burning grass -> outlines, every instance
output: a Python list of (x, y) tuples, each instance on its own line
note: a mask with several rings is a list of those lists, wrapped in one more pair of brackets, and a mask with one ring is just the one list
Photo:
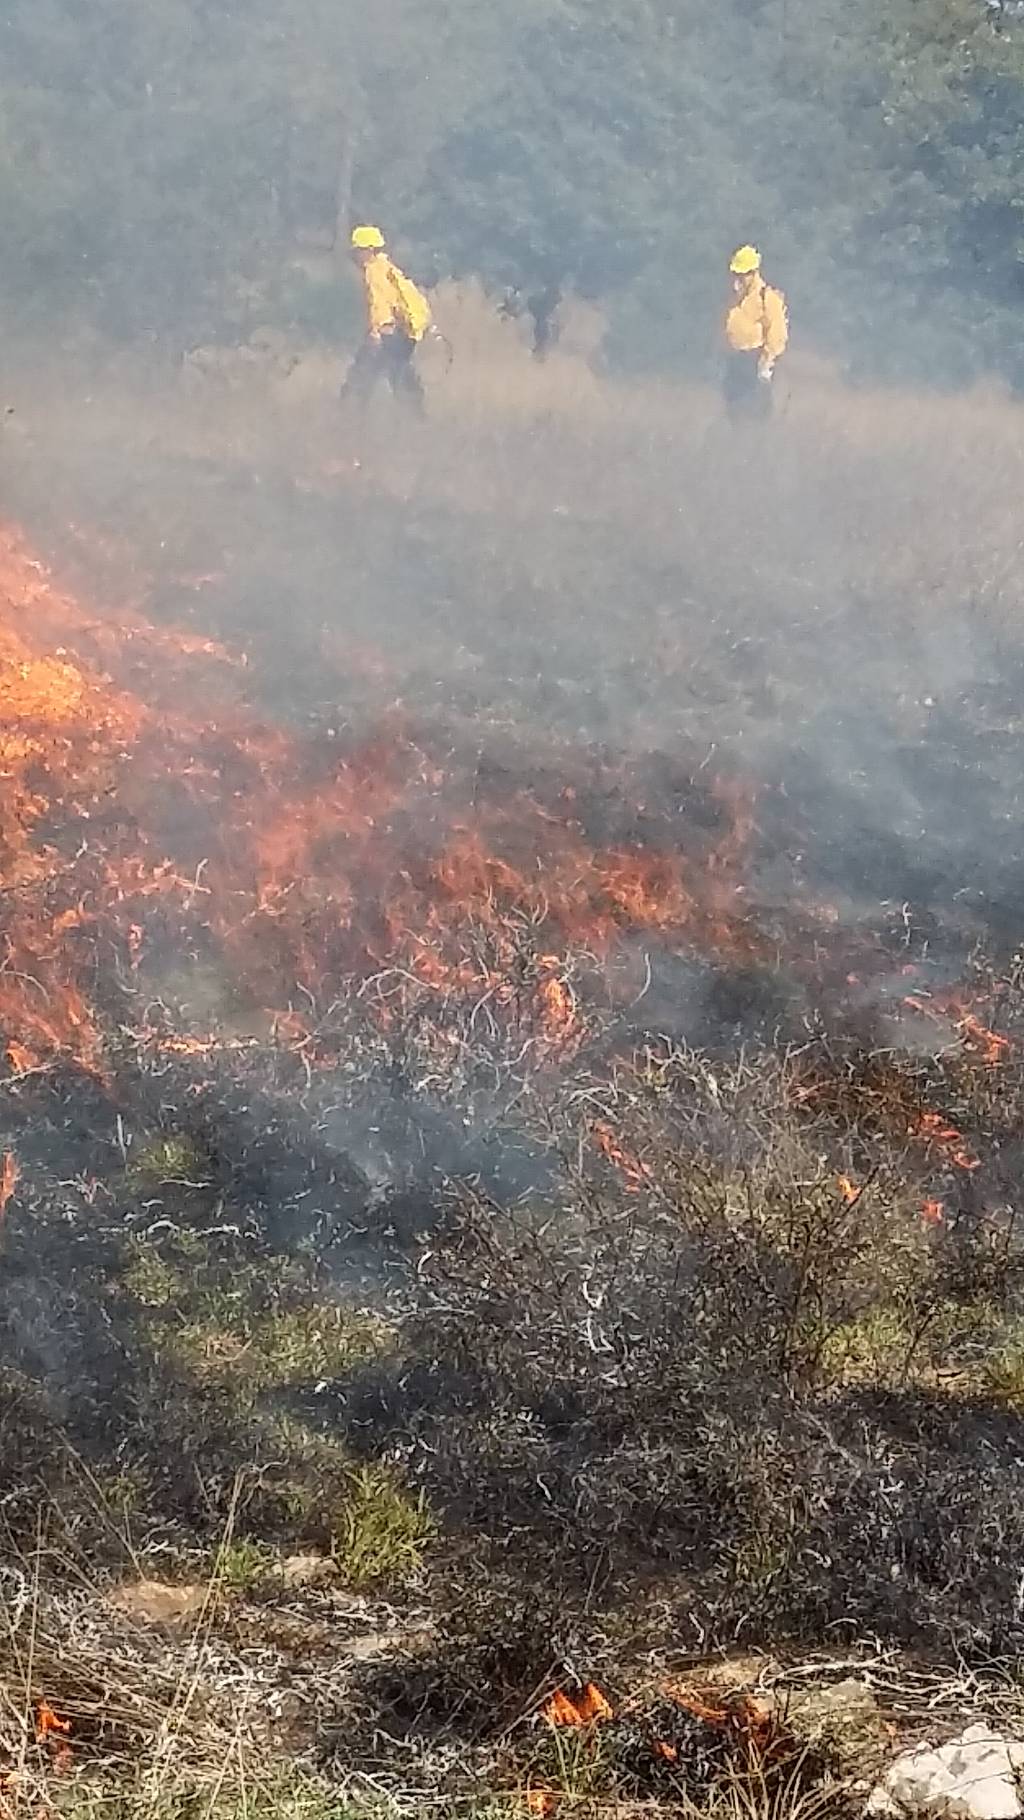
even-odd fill
[[(10, 536), (0, 554), (11, 625), (0, 668), (10, 694), (0, 842), (5, 868), (7, 961), (0, 975), (0, 1006), (8, 1064), (15, 1078), (64, 1056), (102, 1076), (106, 1067), (100, 1024), (128, 994), (148, 993), (149, 1015), (131, 1028), (138, 1044), (216, 1046), (224, 1033), (170, 1028), (157, 990), (167, 951), (216, 966), (247, 1010), (250, 1035), (269, 1029), (312, 1068), (323, 1061), (320, 1019), (356, 971), (383, 1023), (407, 1013), (408, 994), (471, 1008), (477, 1018), (556, 1060), (576, 1044), (576, 1011), (564, 960), (567, 946), (603, 960), (625, 932), (686, 933), (700, 943), (746, 943), (735, 909), (735, 870), (749, 831), (749, 813), (730, 779), (690, 784), (699, 858), (631, 843), (596, 845), (579, 794), (635, 793), (644, 784), (589, 765), (578, 780), (538, 769), (536, 785), (493, 795), (484, 776), (442, 769), (431, 743), (400, 723), (340, 752), (330, 741), (300, 742), (229, 709), (214, 726), (179, 705), (208, 685), (207, 652), (134, 627), (135, 641), (116, 645), (69, 599), (54, 592)], [(167, 674), (157, 700), (135, 695), (135, 669), (145, 645)], [(58, 626), (79, 651), (52, 675), (37, 648)], [(471, 826), (459, 794), (471, 780), (475, 798)], [(97, 668), (96, 640), (121, 684)], [(100, 968), (103, 982), (87, 999), (84, 980)], [(139, 1170), (171, 1166), (154, 1153)]]
[[(314, 1820), (380, 1799), (506, 1813), (598, 1812), (621, 1800), (732, 1817), (842, 1812), (847, 1796), (832, 1758), (751, 1765), (700, 1672), (738, 1638), (786, 1652), (863, 1646), (991, 1664), (1019, 1649), (1020, 1149), (1024, 1085), (1022, 982), (993, 921), (990, 966), (975, 945), (981, 921), (816, 760), (815, 713), (842, 748), (844, 722), (793, 667), (757, 658), (772, 615), (728, 549), (705, 600), (710, 561), (673, 486), (663, 493), (627, 465), (621, 498), (600, 485), (612, 431), (595, 404), (594, 442), (559, 473), (521, 473), (500, 526), (484, 496), (512, 443), (468, 476), (442, 432), (429, 495), (482, 518), (464, 670), (435, 704), (455, 636), (443, 606), (466, 555), (465, 533), (401, 494), (417, 455), (411, 438), (361, 501), (346, 500), (324, 616), (366, 552), (379, 602), (406, 561), (418, 582), (408, 674), (346, 627), (289, 654), (309, 696), (277, 703), (269, 683), (295, 578), (281, 565), (262, 654), (80, 604), (8, 533), (0, 546), (4, 958), (0, 959), (0, 1373), (7, 1683), (30, 1716), (44, 1698), (69, 1730), (30, 1748), (73, 1751), (74, 1787), (41, 1756), (58, 1812), (260, 1812), (260, 1800)], [(200, 1591), (198, 1613), (177, 1637), (128, 1622), (108, 1594), (142, 1575)], [(731, 445), (728, 464), (767, 577), (786, 540)], [(935, 733), (906, 689), (892, 715), (937, 765), (964, 729)], [(795, 749), (757, 777), (738, 739), (761, 726)], [(813, 551), (796, 591), (785, 578), (786, 627), (806, 593), (836, 605)], [(274, 1795), (264, 1766), (285, 1755), (316, 1766)], [(843, 676), (860, 701), (879, 679), (869, 654)], [(767, 482), (782, 487), (800, 451), (786, 443)], [(875, 538), (854, 569), (870, 593)], [(547, 1724), (562, 1702), (579, 1722)]]

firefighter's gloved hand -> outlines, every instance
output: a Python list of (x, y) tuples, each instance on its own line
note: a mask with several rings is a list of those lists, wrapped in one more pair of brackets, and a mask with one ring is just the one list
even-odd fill
[(758, 363), (757, 370), (757, 377), (763, 383), (770, 383), (772, 379), (774, 371), (774, 361), (770, 358), (762, 356)]

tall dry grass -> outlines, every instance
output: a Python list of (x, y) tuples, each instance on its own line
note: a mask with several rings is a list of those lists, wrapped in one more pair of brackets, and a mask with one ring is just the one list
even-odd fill
[(435, 308), (456, 353), (450, 372), (441, 353), (424, 354), (431, 416), (421, 428), (379, 399), (367, 422), (347, 422), (334, 407), (345, 350), (294, 344), (294, 366), (274, 354), (199, 374), (145, 350), (116, 354), (95, 346), (26, 351), (7, 388), (17, 416), (6, 446), (16, 488), (19, 449), (64, 444), (69, 458), (101, 441), (152, 459), (155, 486), (160, 459), (172, 454), (252, 461), (269, 477), (283, 469), (310, 480), (355, 453), (364, 487), (474, 513), (495, 512), (520, 527), (563, 514), (617, 528), (624, 538), (669, 560), (685, 560), (721, 585), (730, 571), (771, 589), (776, 568), (826, 591), (884, 583), (920, 606), (973, 598), (994, 609), (1014, 601), (1018, 501), (1024, 469), (1024, 408), (996, 383), (955, 394), (849, 386), (830, 364), (796, 342), (779, 369), (775, 420), (767, 432), (732, 430), (713, 388), (664, 378), (625, 378), (601, 367), (602, 321), (592, 306), (569, 302), (563, 341), (543, 363), (530, 358), (523, 328), (502, 318), (478, 286), (442, 286)]

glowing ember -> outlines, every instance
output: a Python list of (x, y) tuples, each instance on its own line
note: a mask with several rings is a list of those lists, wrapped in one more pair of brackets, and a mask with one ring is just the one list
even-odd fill
[(559, 1049), (566, 1057), (578, 1043), (583, 1027), (572, 990), (559, 974), (559, 962), (556, 956), (543, 956), (538, 964), (542, 970), (536, 988), (537, 998), (542, 1008), (544, 1032), (548, 1045), (553, 1049)]
[(526, 1790), (525, 1799), (526, 1805), (530, 1813), (541, 1817), (549, 1815), (553, 1812), (557, 1804), (557, 1795), (553, 1790), (537, 1787), (532, 1787)]
[(677, 1684), (668, 1684), (663, 1691), (681, 1708), (715, 1729), (729, 1731), (740, 1745), (759, 1758), (770, 1757), (775, 1749), (784, 1744), (772, 1709), (767, 1703), (748, 1693), (738, 1695), (723, 1706), (711, 1706), (698, 1694), (688, 1687)]
[(860, 1188), (848, 1175), (840, 1174), (837, 1178), (837, 1186), (841, 1197), (847, 1204), (851, 1204), (857, 1200), (861, 1192)]
[(725, 1708), (709, 1706), (699, 1695), (683, 1684), (667, 1682), (663, 1690), (667, 1697), (684, 1710), (692, 1715), (713, 1726), (723, 1726), (728, 1722), (729, 1714)]
[(945, 1211), (945, 1203), (940, 1199), (926, 1199), (922, 1205), (922, 1216), (927, 1223), (934, 1224), (940, 1223), (944, 1217)]

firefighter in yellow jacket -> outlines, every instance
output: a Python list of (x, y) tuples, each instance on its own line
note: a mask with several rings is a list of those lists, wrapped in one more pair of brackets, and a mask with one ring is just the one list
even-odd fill
[(351, 236), (351, 249), (363, 280), (367, 321), (367, 335), (354, 359), (342, 387), (341, 397), (365, 401), (378, 379), (385, 379), (395, 394), (402, 394), (422, 413), (424, 400), (422, 384), (415, 366), (416, 350), (432, 327), (432, 313), (424, 295), (390, 258), (380, 229), (368, 224), (355, 227)]
[(784, 293), (766, 283), (762, 275), (760, 252), (750, 244), (738, 248), (730, 262), (733, 298), (725, 319), (725, 337), (728, 349), (723, 390), (731, 415), (767, 415), (771, 409), (772, 381), (777, 360), (786, 349), (788, 338), (788, 317)]

